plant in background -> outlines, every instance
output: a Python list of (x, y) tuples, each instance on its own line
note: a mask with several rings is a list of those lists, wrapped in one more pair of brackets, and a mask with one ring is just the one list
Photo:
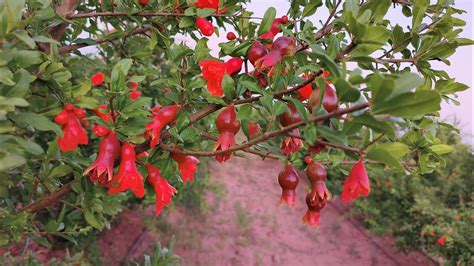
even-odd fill
[[(262, 17), (254, 17), (244, 1), (153, 1), (82, 1), (4, 0), (0, 5), (0, 133), (0, 241), (4, 245), (20, 241), (26, 237), (44, 246), (66, 241), (76, 244), (94, 230), (104, 230), (126, 202), (149, 202), (148, 197), (156, 197), (159, 211), (183, 185), (195, 175), (197, 163), (204, 157), (214, 157), (220, 162), (226, 162), (234, 152), (246, 152), (282, 161), (286, 165), (302, 169), (307, 156), (332, 172), (353, 170), (344, 184), (344, 194), (369, 196), (369, 186), (376, 177), (365, 175), (365, 169), (390, 168), (398, 174), (410, 172), (415, 176), (446, 166), (445, 154), (453, 149), (435, 135), (440, 128), (455, 129), (450, 125), (436, 121), (441, 101), (450, 101), (457, 92), (469, 88), (432, 67), (431, 60), (449, 64), (449, 58), (459, 46), (473, 44), (472, 40), (458, 37), (465, 22), (456, 17), (464, 11), (455, 8), (451, 1), (347, 0), (324, 1), (329, 14), (323, 25), (315, 24), (311, 17), (324, 5), (322, 0), (293, 1), (287, 15), (277, 18), (275, 8), (269, 8)], [(316, 226), (329, 194), (328, 189), (340, 191), (339, 183), (330, 175), (310, 179), (316, 183), (307, 198), (308, 212), (303, 221)], [(226, 27), (233, 29), (229, 39), (219, 44), (219, 58), (211, 57), (207, 42)], [(390, 7), (412, 19), (410, 25), (402, 26), (384, 18)], [(192, 48), (174, 40), (178, 34), (195, 39), (196, 45)], [(249, 139), (237, 144), (234, 136), (242, 129)], [(85, 54), (84, 47), (94, 48), (94, 54)], [(449, 246), (450, 236), (446, 230), (444, 244)], [(148, 184), (145, 179), (147, 167), (151, 173)]]

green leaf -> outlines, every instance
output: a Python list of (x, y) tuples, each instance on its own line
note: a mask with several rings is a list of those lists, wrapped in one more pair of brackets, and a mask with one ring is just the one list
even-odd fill
[(297, 99), (292, 97), (287, 96), (283, 99), (286, 100), (292, 103), (295, 107), (298, 113), (303, 121), (307, 121), (308, 117), (307, 109), (303, 103)]
[(334, 61), (327, 55), (324, 49), (323, 49), (318, 45), (311, 45), (312, 53), (314, 56), (320, 60), (322, 65), (325, 69), (329, 70), (330, 73), (336, 77), (340, 77), (342, 75), (341, 71)]
[(14, 35), (22, 41), (29, 46), (30, 49), (34, 49), (36, 46), (35, 41), (30, 37), (26, 31), (27, 30), (21, 30), (23, 31), (15, 32)]
[(405, 72), (400, 75), (399, 78), (396, 79), (395, 84), (394, 90), (390, 98), (397, 95), (408, 92), (417, 87), (423, 84), (424, 80), (417, 75), (417, 74), (409, 72)]
[(377, 144), (372, 148), (377, 149), (382, 149), (388, 151), (394, 158), (398, 160), (400, 159), (407, 154), (409, 150), (408, 146), (402, 143), (398, 142), (393, 142), (395, 143), (387, 143)]
[(376, 120), (373, 116), (368, 113), (365, 113), (345, 123), (344, 127), (344, 131), (348, 133), (353, 131), (349, 130), (355, 125), (362, 125), (372, 129), (380, 133), (384, 133), (390, 138), (394, 138), (395, 136), (395, 129), (391, 122), (386, 121), (382, 121)]
[(259, 36), (269, 31), (274, 20), (276, 15), (276, 9), (273, 7), (271, 7), (267, 9), (262, 20), (259, 28), (257, 32), (258, 37)]
[(229, 75), (225, 74), (223, 77), (222, 83), (222, 87), (225, 97), (230, 100), (234, 99), (235, 95), (235, 83), (233, 79)]
[(437, 145), (433, 145), (430, 147), (431, 151), (440, 155), (452, 152), (453, 150), (453, 146), (448, 145), (444, 144), (435, 144)]
[(425, 90), (423, 91), (419, 91), (412, 93), (411, 92), (402, 94), (395, 97), (387, 101), (381, 102), (375, 102), (373, 109), (373, 114), (389, 114), (394, 116), (405, 117), (411, 117), (437, 111), (440, 109), (440, 104), (441, 98), (439, 93), (435, 91), (429, 91)]
[(360, 94), (359, 90), (344, 79), (344, 78), (341, 77), (336, 80), (335, 86), (339, 100), (343, 102), (355, 102), (360, 98)]
[(209, 8), (199, 8), (201, 9), (197, 9), (197, 14), (196, 12), (197, 17), (201, 17), (203, 18), (208, 17), (215, 13), (216, 11), (215, 9)]
[(98, 99), (91, 97), (80, 97), (80, 99), (76, 102), (76, 106), (83, 108), (90, 109), (96, 109), (100, 105), (100, 101), (99, 103)]
[(382, 148), (378, 148), (380, 149), (372, 149), (366, 154), (366, 158), (369, 159), (377, 161), (382, 162), (387, 165), (392, 167), (396, 170), (399, 171), (403, 171), (403, 168), (399, 161), (390, 154), (390, 152)]
[(3, 171), (20, 166), (26, 163), (26, 159), (22, 156), (14, 153), (7, 152), (2, 150), (0, 150), (0, 172)]
[(29, 125), (40, 131), (54, 131), (58, 136), (62, 136), (62, 131), (60, 127), (56, 124), (54, 123), (44, 116), (39, 114), (27, 112), (17, 114), (9, 116), (16, 124), (25, 125)]
[(238, 120), (248, 120), (250, 117), (252, 113), (252, 107), (249, 105), (242, 105), (238, 107), (238, 109), (237, 116)]
[(417, 32), (420, 25), (426, 12), (426, 10), (429, 4), (429, 0), (414, 0), (412, 1), (413, 5), (413, 7), (412, 14), (413, 12), (412, 23), (412, 32)]
[(195, 25), (195, 19), (192, 17), (183, 17), (180, 21), (178, 27), (181, 28), (187, 28), (192, 26)]
[(92, 212), (86, 210), (84, 213), (84, 217), (88, 224), (92, 225), (91, 226), (100, 230), (103, 228), (103, 225), (98, 222), (98, 221)]
[(307, 17), (313, 15), (316, 11), (318, 7), (322, 5), (322, 0), (313, 0), (306, 4), (305, 6), (302, 13), (302, 17)]
[(51, 179), (65, 176), (71, 173), (72, 172), (72, 168), (70, 166), (66, 165), (60, 165), (51, 170), (51, 171), (48, 176), (48, 178), (52, 178)]
[(343, 132), (339, 131), (336, 131), (325, 126), (321, 127), (318, 127), (317, 130), (318, 133), (327, 140), (332, 143), (337, 143), (347, 145), (348, 141), (346, 136)]
[(208, 39), (206, 38), (202, 38), (197, 41), (195, 51), (196, 58), (198, 61), (208, 56), (211, 50), (211, 49), (208, 48), (208, 44), (207, 43)]

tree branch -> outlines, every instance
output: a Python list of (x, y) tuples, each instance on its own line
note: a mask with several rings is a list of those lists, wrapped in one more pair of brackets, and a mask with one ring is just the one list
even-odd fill
[[(153, 17), (184, 17), (189, 16), (182, 13), (155, 12), (140, 12), (136, 13), (120, 12), (90, 12), (86, 13), (70, 14), (65, 18), (70, 19), (90, 18), (97, 17), (115, 17), (132, 16)], [(210, 16), (219, 17), (244, 18), (247, 19), (264, 19), (260, 17), (246, 16), (242, 16), (234, 14), (213, 14)]]
[(323, 115), (310, 118), (306, 121), (301, 121), (285, 127), (281, 129), (265, 133), (261, 136), (257, 138), (229, 148), (224, 150), (212, 151), (199, 151), (181, 150), (165, 144), (161, 143), (159, 145), (162, 149), (170, 152), (188, 155), (203, 157), (210, 157), (236, 151), (245, 149), (250, 147), (258, 143), (263, 142), (281, 135), (291, 131), (295, 129), (308, 123), (317, 122), (325, 120), (345, 114), (354, 112), (369, 107), (369, 103), (363, 103), (348, 108), (344, 108), (328, 114)]

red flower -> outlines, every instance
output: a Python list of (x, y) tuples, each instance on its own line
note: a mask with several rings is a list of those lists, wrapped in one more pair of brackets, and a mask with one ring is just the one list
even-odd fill
[(82, 175), (86, 175), (90, 173), (90, 177), (91, 181), (106, 185), (112, 180), (113, 175), (114, 161), (119, 157), (120, 149), (120, 144), (114, 132), (110, 132), (104, 139), (100, 141), (99, 146), (98, 154), (95, 162), (90, 165)]
[(214, 27), (211, 22), (210, 22), (204, 18), (197, 18), (196, 21), (196, 25), (200, 31), (204, 36), (212, 36), (215, 31)]
[(172, 186), (164, 179), (161, 177), (160, 170), (156, 167), (150, 164), (147, 164), (146, 167), (148, 174), (147, 182), (152, 186), (155, 192), (156, 196), (156, 214), (159, 215), (163, 208), (171, 203), (171, 199), (176, 192), (177, 194), (177, 190)]
[(442, 246), (444, 246), (446, 241), (446, 237), (445, 236), (441, 236), (437, 241), (438, 244)]
[(261, 130), (260, 125), (258, 123), (254, 123), (249, 121), (247, 125), (248, 129), (248, 132), (249, 140), (252, 139), (256, 136), (262, 133)]
[(194, 4), (195, 7), (199, 9), (207, 8), (214, 9), (215, 9), (218, 14), (224, 13), (228, 10), (225, 8), (223, 8), (219, 9), (219, 0), (197, 0)]
[(326, 150), (326, 146), (325, 145), (318, 142), (315, 142), (313, 145), (308, 148), (308, 152), (310, 152), (312, 154), (318, 154), (323, 151)]
[(103, 84), (105, 77), (105, 75), (101, 72), (99, 72), (95, 74), (91, 77), (90, 81), (91, 80), (92, 85), (97, 86), (99, 86)]
[(196, 157), (192, 156), (184, 155), (185, 154), (171, 153), (171, 158), (176, 161), (183, 180), (183, 183), (186, 183), (189, 179), (189, 181), (193, 182), (194, 176), (194, 175), (197, 171), (197, 167), (196, 166), (199, 162), (199, 161)]
[[(234, 105), (230, 105), (222, 111), (216, 118), (216, 125), (220, 133), (219, 137), (214, 146), (214, 151), (219, 150), (225, 150), (235, 145), (235, 135), (239, 131), (240, 127), (240, 122), (236, 118), (236, 114)], [(224, 162), (231, 158), (231, 152), (230, 152), (214, 156), (219, 163)]]
[(136, 167), (135, 160), (135, 153), (134, 146), (126, 142), (121, 146), (120, 163), (119, 170), (115, 176), (113, 176), (108, 192), (111, 194), (115, 194), (131, 189), (132, 191), (137, 197), (142, 198), (145, 192), (144, 187), (143, 178), (142, 176)]
[(136, 91), (138, 87), (138, 82), (130, 82), (130, 86), (132, 90), (132, 91)]
[(228, 61), (224, 63), (217, 60), (209, 59), (200, 60), (199, 64), (202, 69), (202, 77), (206, 80), (209, 93), (213, 96), (222, 97), (224, 94), (222, 88), (222, 82), (224, 74), (232, 75), (239, 72), (241, 68), (243, 61), (239, 58), (233, 58)]
[(307, 156), (304, 161), (309, 165), (306, 169), (306, 174), (312, 186), (310, 194), (310, 202), (316, 202), (322, 200), (327, 200), (332, 196), (326, 186), (327, 176), (327, 172), (325, 167), (321, 164), (313, 160), (311, 157)]
[(368, 176), (364, 165), (362, 159), (353, 166), (349, 175), (343, 184), (343, 189), (342, 193), (341, 198), (343, 202), (348, 202), (352, 199), (357, 199), (361, 193), (365, 197), (369, 195), (370, 189), (370, 185)]
[(167, 106), (159, 109), (159, 110), (156, 114), (152, 114), (153, 121), (146, 125), (146, 133), (145, 131), (146, 136), (150, 138), (151, 142), (149, 143), (151, 148), (155, 147), (159, 142), (160, 138), (160, 133), (163, 128), (170, 123), (174, 121), (179, 110), (178, 105), (170, 105), (172, 106)]
[(296, 171), (291, 164), (286, 164), (283, 170), (279, 174), (278, 178), (278, 182), (282, 190), (282, 194), (280, 200), (280, 205), (287, 204), (289, 207), (296, 206), (297, 201), (296, 200), (296, 192), (295, 190), (299, 182), (299, 176)]
[(106, 127), (99, 125), (94, 125), (92, 129), (95, 135), (99, 137), (103, 137), (109, 134), (111, 130)]
[(138, 99), (141, 95), (142, 93), (140, 91), (136, 90), (137, 91), (131, 91), (129, 94), (130, 98), (132, 101)]
[[(309, 99), (313, 91), (311, 83), (309, 83), (302, 88), (297, 91), (297, 92), (299, 95), (299, 99), (302, 101)], [(308, 75), (304, 74), (302, 76), (303, 79), (308, 79), (309, 77)]]
[(107, 123), (109, 120), (112, 121), (113, 121), (113, 118), (111, 114), (107, 112), (106, 113), (107, 107), (105, 104), (101, 104), (98, 109), (95, 109), (93, 110), (96, 115), (100, 117), (103, 121)]
[(62, 152), (66, 152), (74, 150), (81, 144), (88, 145), (88, 136), (86, 130), (82, 126), (80, 121), (84, 118), (86, 113), (84, 109), (79, 108), (75, 107), (71, 104), (67, 104), (64, 108), (54, 119), (56, 123), (62, 126), (63, 133), (63, 137), (58, 137), (57, 142), (59, 147)]
[(308, 209), (302, 220), (304, 224), (305, 224), (311, 227), (319, 227), (320, 223), (320, 212), (324, 207), (327, 201), (324, 199), (319, 199), (316, 201), (312, 201), (309, 193), (306, 197), (306, 203), (308, 207)]

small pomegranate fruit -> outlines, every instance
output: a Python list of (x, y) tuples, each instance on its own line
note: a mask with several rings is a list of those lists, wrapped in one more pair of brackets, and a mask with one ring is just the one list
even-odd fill
[(147, 6), (149, 4), (149, 0), (138, 0), (138, 1), (141, 6)]
[(202, 34), (206, 36), (210, 36), (213, 35), (214, 31), (214, 28), (212, 24), (207, 20), (203, 18), (200, 18), (196, 19), (196, 25)]
[(247, 57), (252, 64), (253, 65), (255, 65), (255, 62), (259, 59), (266, 55), (268, 52), (265, 48), (260, 42), (256, 41), (254, 41), (254, 42), (249, 50)]
[(235, 33), (231, 32), (228, 32), (226, 36), (227, 39), (231, 41), (231, 40), (235, 40), (236, 38), (236, 37)]
[(286, 204), (290, 207), (297, 205), (296, 196), (296, 192), (295, 190), (299, 182), (299, 176), (296, 171), (291, 164), (286, 164), (283, 170), (279, 174), (278, 178), (278, 182), (282, 190), (282, 194), (280, 200), (280, 205)]
[[(240, 128), (240, 123), (237, 119), (236, 113), (234, 105), (230, 105), (222, 111), (217, 117), (215, 122), (218, 129), (220, 133), (219, 137), (214, 147), (214, 151), (221, 150), (225, 150), (235, 145), (235, 136)], [(218, 155), (214, 156), (218, 162), (224, 162), (231, 158), (231, 152)]]
[(309, 165), (306, 169), (306, 173), (309, 180), (312, 186), (310, 194), (310, 200), (314, 202), (320, 199), (328, 200), (331, 196), (331, 195), (326, 186), (327, 174), (326, 168), (321, 164), (313, 160), (308, 156), (304, 161)]
[[(303, 142), (299, 138), (295, 137), (287, 137), (281, 142), (280, 148), (285, 155), (289, 155), (298, 151), (303, 146)], [(290, 125), (301, 121), (301, 118), (293, 104), (288, 104), (288, 109), (289, 107), (290, 112), (285, 112), (279, 116), (280, 123), (285, 127)], [(293, 129), (292, 133), (299, 136), (299, 129)]]
[(281, 23), (284, 24), (288, 23), (289, 21), (288, 16), (284, 15), (286, 16), (282, 16), (281, 19)]
[(281, 56), (293, 56), (296, 52), (296, 42), (294, 38), (285, 36), (281, 36), (274, 41), (272, 47), (272, 51), (275, 50), (280, 51)]
[(304, 224), (305, 224), (311, 227), (319, 227), (320, 223), (320, 212), (325, 206), (327, 201), (323, 199), (320, 199), (316, 201), (312, 201), (311, 199), (311, 195), (309, 193), (306, 197), (306, 202), (308, 209), (302, 220)]
[[(330, 113), (336, 111), (338, 108), (338, 99), (336, 91), (330, 82), (326, 82), (326, 89), (323, 95), (323, 99), (322, 103), (323, 107), (326, 111)], [(319, 104), (320, 102), (320, 91), (321, 90), (318, 89), (314, 90), (309, 99), (307, 106), (310, 110), (315, 106)]]

